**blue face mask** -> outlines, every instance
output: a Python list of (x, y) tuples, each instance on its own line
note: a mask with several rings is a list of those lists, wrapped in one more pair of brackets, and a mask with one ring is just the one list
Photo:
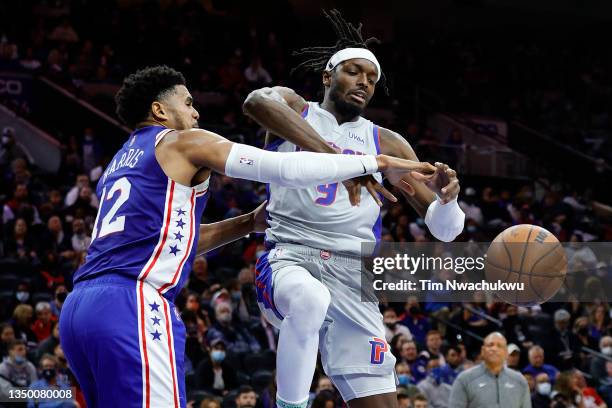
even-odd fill
[(216, 363), (222, 362), (225, 358), (225, 351), (219, 350), (213, 350), (211, 353), (211, 358), (213, 362), (218, 362)]
[(19, 365), (24, 364), (26, 360), (25, 357), (19, 356), (15, 356), (14, 359), (15, 363)]
[(409, 384), (409, 376), (406, 374), (400, 374), (402, 375), (398, 375), (399, 386), (400, 385), (405, 386)]

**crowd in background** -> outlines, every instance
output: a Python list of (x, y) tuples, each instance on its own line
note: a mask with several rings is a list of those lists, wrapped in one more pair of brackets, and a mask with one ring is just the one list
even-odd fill
[[(316, 100), (320, 87), (316, 77), (304, 76), (288, 80), (294, 36), (285, 35), (291, 28), (291, 7), (280, 0), (271, 15), (263, 16), (261, 10), (239, 10), (212, 2), (183, 2), (165, 7), (163, 15), (154, 7), (98, 8), (95, 2), (27, 1), (0, 7), (22, 16), (0, 27), (0, 69), (42, 73), (78, 94), (84, 82), (119, 83), (125, 74), (142, 65), (163, 61), (185, 73), (191, 90), (224, 95), (224, 105), (200, 109), (201, 124), (239, 141), (262, 146), (264, 133), (241, 113), (241, 102), (251, 89), (272, 84), (291, 84), (307, 99)], [(451, 303), (407, 299), (405, 303), (380, 303), (391, 351), (397, 357), (398, 397), (401, 407), (446, 407), (452, 383), (461, 371), (479, 362), (480, 339), (495, 329), (504, 333), (510, 344), (508, 366), (523, 372), (529, 383), (534, 407), (601, 407), (612, 404), (612, 339), (609, 304), (611, 259), (595, 259), (588, 254), (577, 259), (584, 274), (579, 291), (598, 291), (591, 302), (550, 303), (539, 307), (518, 307), (492, 301), (485, 293), (475, 292), (473, 302)], [(0, 261), (0, 395), (9, 385), (74, 389), (76, 404), (85, 405), (61, 348), (56, 324), (77, 268), (83, 263), (98, 207), (95, 187), (111, 152), (97, 129), (84, 128), (81, 134), (57, 136), (64, 145), (62, 164), (58, 174), (44, 174), (30, 163), (13, 128), (3, 128), (0, 149), (0, 203), (2, 207)], [(523, 120), (588, 153), (604, 157), (609, 151), (609, 65), (603, 56), (586, 71), (582, 69), (593, 60), (577, 60), (566, 68), (563, 56), (573, 52), (573, 43), (557, 58), (548, 58), (556, 49), (521, 43), (508, 53), (509, 66), (499, 71), (486, 42), (437, 41), (406, 51), (402, 46), (380, 48), (385, 68), (396, 96), (377, 95), (373, 105), (396, 111), (396, 117), (380, 124), (402, 132), (422, 159), (439, 160), (439, 152), (429, 142), (432, 130), (403, 116), (402, 90), (408, 77), (450, 95), (446, 105), (478, 113), (499, 114)], [(193, 407), (273, 407), (275, 348), (278, 332), (260, 316), (253, 288), (255, 259), (264, 251), (262, 237), (253, 235), (194, 260), (192, 275), (176, 302), (187, 329), (186, 356), (186, 386)], [(466, 214), (466, 226), (458, 241), (489, 241), (508, 226), (525, 223), (542, 225), (564, 242), (612, 241), (612, 226), (594, 216), (583, 186), (569, 185), (551, 177), (505, 184), (493, 179), (462, 179), (460, 205)], [(209, 203), (203, 222), (220, 220), (250, 211), (266, 198), (265, 186), (217, 175), (212, 178)], [(382, 240), (398, 242), (433, 241), (421, 217), (405, 202), (384, 205)], [(313, 407), (341, 407), (341, 398), (319, 366), (311, 390)], [(112, 113), (112, 100), (93, 97), (92, 102)], [(251, 11), (262, 17), (257, 24), (245, 24), (245, 15)], [(461, 133), (447, 135), (450, 143), (461, 143)], [(265, 25), (277, 15), (287, 15), (283, 22)], [(490, 93), (497, 86), (506, 92)], [(559, 77), (546, 77), (553, 70)]]

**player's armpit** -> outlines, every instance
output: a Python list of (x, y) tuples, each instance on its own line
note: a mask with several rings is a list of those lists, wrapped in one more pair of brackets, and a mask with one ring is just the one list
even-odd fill
[[(410, 174), (406, 174), (401, 177), (387, 177), (390, 183), (400, 189), (407, 200), (420, 216), (424, 217), (430, 204), (435, 200), (435, 195), (423, 182), (419, 181)], [(387, 155), (415, 161), (418, 161), (417, 155), (409, 144), (402, 136), (397, 133), (381, 127), (379, 133), (380, 137), (381, 153)]]

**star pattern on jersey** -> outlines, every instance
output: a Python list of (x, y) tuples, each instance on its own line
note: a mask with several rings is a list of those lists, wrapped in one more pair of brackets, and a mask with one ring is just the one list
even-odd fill
[(155, 316), (151, 318), (153, 321), (153, 325), (160, 325), (160, 321), (161, 319)]
[(171, 244), (170, 249), (170, 253), (172, 253), (175, 257), (179, 251), (180, 253), (181, 251), (178, 247), (178, 245), (174, 245), (173, 247)]
[(178, 233), (174, 233), (175, 237), (175, 239), (179, 241), (180, 243), (183, 237), (184, 237), (180, 232), (180, 230)]
[(161, 333), (157, 330), (153, 333), (150, 334), (153, 336), (153, 340), (161, 340), (161, 334), (163, 333)]
[(182, 229), (185, 224), (182, 219), (178, 219), (180, 220), (176, 221), (177, 225), (176, 226)]
[(151, 311), (157, 311), (157, 312), (159, 311), (159, 307), (160, 305), (155, 302), (152, 302), (154, 303), (148, 305), (151, 307)]
[(179, 209), (176, 210), (179, 216), (181, 216), (187, 213), (186, 212), (186, 211), (183, 210), (179, 208)]

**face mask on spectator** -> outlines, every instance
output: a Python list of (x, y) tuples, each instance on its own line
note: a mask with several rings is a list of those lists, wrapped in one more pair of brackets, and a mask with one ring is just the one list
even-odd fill
[(221, 323), (229, 323), (231, 320), (231, 314), (229, 313), (220, 313), (217, 318)]
[(237, 292), (232, 292), (231, 295), (232, 300), (236, 302), (239, 302), (241, 298), (241, 292), (239, 291), (235, 291)]
[(468, 226), (466, 227), (468, 228), (466, 228), (469, 233), (473, 233), (476, 232), (477, 228), (476, 226), (470, 225)]
[(602, 350), (601, 350), (603, 354), (608, 355), (612, 355), (612, 347), (603, 347)]
[(225, 358), (225, 351), (219, 350), (213, 350), (211, 353), (211, 358), (213, 362), (217, 362), (218, 363), (222, 362)]
[(19, 365), (24, 364), (26, 360), (25, 357), (21, 356), (15, 356), (14, 359), (15, 363)]
[(29, 292), (21, 291), (16, 293), (16, 298), (21, 302), (26, 302), (29, 300), (29, 296), (30, 296)]
[(544, 395), (549, 395), (551, 392), (551, 383), (547, 382), (543, 383), (539, 383), (536, 385), (536, 389), (539, 394)]
[(399, 386), (400, 385), (405, 386), (409, 384), (409, 376), (406, 374), (400, 374), (402, 375), (398, 375)]
[(48, 381), (49, 381), (54, 378), (56, 374), (56, 370), (54, 369), (45, 369), (43, 370), (42, 371), (42, 376)]

